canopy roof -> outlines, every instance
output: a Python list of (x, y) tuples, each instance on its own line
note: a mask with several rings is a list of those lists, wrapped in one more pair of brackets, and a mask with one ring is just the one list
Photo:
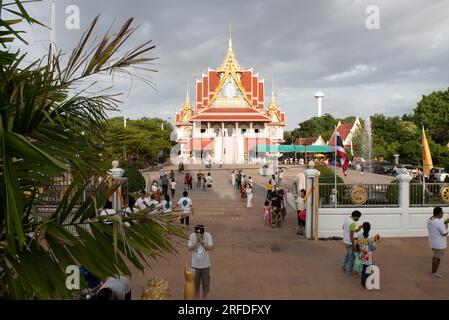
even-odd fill
[(301, 145), (256, 145), (256, 152), (270, 152), (293, 153), (293, 152), (300, 153), (330, 153), (334, 152), (334, 148), (332, 146), (324, 145), (307, 145), (309, 146)]

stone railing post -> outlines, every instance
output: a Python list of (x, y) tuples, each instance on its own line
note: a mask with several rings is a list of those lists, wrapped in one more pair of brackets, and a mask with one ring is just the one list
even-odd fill
[(407, 209), (410, 207), (410, 181), (412, 180), (412, 176), (408, 174), (401, 174), (395, 177), (397, 178), (399, 184), (398, 195), (398, 203), (400, 208)]
[(399, 184), (398, 188), (398, 203), (401, 210), (401, 216), (402, 231), (405, 235), (409, 228), (409, 217), (410, 197), (410, 181), (412, 180), (412, 176), (405, 173), (403, 173), (396, 176)]
[[(315, 206), (316, 201), (314, 201), (314, 196), (312, 192), (307, 199), (306, 208), (306, 238), (310, 240), (313, 236), (312, 231), (313, 223), (312, 217), (315, 213), (317, 209)], [(320, 172), (315, 169), (315, 163), (311, 160), (308, 165), (308, 169), (304, 170), (304, 174), (306, 178), (306, 193), (308, 193), (310, 189), (316, 185), (314, 184), (315, 178), (319, 178)]]

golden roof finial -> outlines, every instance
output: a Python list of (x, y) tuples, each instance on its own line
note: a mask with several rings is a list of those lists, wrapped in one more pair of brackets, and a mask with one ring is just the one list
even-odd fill
[(234, 55), (232, 45), (232, 33), (231, 35), (232, 30), (232, 26), (231, 23), (229, 27), (229, 31), (228, 50), (226, 56), (222, 64), (218, 69), (219, 72), (224, 72), (228, 69), (233, 69), (233, 71), (237, 72), (241, 72), (244, 70), (239, 64)]
[(276, 102), (275, 95), (274, 84), (274, 80), (272, 80), (272, 92), (271, 99), (269, 107), (269, 113), (271, 117), (272, 115), (272, 114), (277, 112), (278, 108), (278, 106)]
[(189, 88), (189, 83), (187, 80), (186, 85), (186, 96), (185, 101), (183, 106), (183, 110), (192, 110), (192, 106), (190, 102), (189, 93), (188, 86)]
[(230, 22), (229, 27), (229, 37), (228, 46), (228, 50), (231, 49), (232, 51), (232, 25)]

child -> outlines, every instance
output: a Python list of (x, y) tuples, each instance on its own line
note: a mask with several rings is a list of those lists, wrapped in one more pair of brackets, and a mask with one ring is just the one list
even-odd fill
[(358, 236), (357, 240), (356, 249), (359, 253), (359, 257), (361, 261), (362, 265), (361, 283), (365, 288), (366, 281), (369, 275), (366, 271), (369, 266), (373, 264), (373, 252), (376, 248), (376, 243), (380, 237), (377, 234), (374, 238), (369, 235), (371, 226), (369, 222), (364, 222), (362, 227), (364, 232)]
[(241, 201), (243, 201), (247, 198), (246, 189), (246, 184), (242, 183), (240, 189), (240, 193)]
[(269, 181), (266, 185), (267, 197), (267, 199), (270, 199), (271, 194), (272, 190), (272, 182), (270, 179)]
[(270, 221), (270, 204), (268, 200), (266, 200), (263, 208), (264, 210), (264, 217), (265, 225), (268, 225)]
[(206, 179), (207, 185), (207, 189), (210, 190), (212, 189), (212, 185), (213, 181), (212, 176), (210, 174), (210, 172), (209, 172)]
[(303, 235), (304, 233), (306, 217), (306, 207), (305, 202), (306, 190), (302, 189), (296, 201), (297, 210), (298, 218), (298, 225), (297, 234), (299, 235)]

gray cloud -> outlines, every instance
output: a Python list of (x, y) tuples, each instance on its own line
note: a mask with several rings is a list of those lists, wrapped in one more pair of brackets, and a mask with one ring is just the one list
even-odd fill
[[(339, 117), (356, 114), (364, 118), (377, 111), (390, 115), (399, 115), (410, 112), (422, 95), (435, 90), (445, 90), (448, 86), (447, 75), (449, 71), (449, 2), (444, 0), (427, 1), (419, 0), (375, 1), (380, 10), (380, 30), (369, 31), (365, 28), (366, 8), (372, 1), (349, 0), (287, 1), (258, 0), (242, 1), (233, 0), (221, 1), (191, 0), (148, 1), (144, 0), (57, 0), (57, 43), (59, 48), (67, 52), (76, 44), (83, 30), (67, 30), (64, 26), (66, 17), (65, 8), (73, 4), (79, 6), (81, 13), (81, 28), (85, 29), (96, 14), (101, 14), (102, 18), (98, 29), (104, 33), (115, 18), (117, 27), (128, 17), (134, 17), (140, 28), (130, 43), (135, 44), (152, 39), (158, 48), (152, 54), (160, 58), (154, 65), (159, 72), (152, 76), (158, 90), (153, 90), (140, 82), (114, 78), (116, 89), (125, 91), (123, 109), (129, 117), (156, 116), (164, 118), (173, 117), (184, 101), (186, 81), (190, 81), (190, 92), (193, 97), (193, 80), (210, 67), (219, 67), (226, 51), (228, 26), (232, 22), (234, 51), (241, 65), (253, 68), (263, 76), (268, 84), (275, 79), (277, 100), (287, 114), (288, 129), (316, 114), (316, 104), (313, 94), (320, 89), (325, 95), (323, 110)], [(30, 60), (43, 54), (48, 45), (49, 33), (47, 29), (33, 26), (27, 35), (30, 45), (27, 49)], [(28, 5), (32, 15), (49, 25), (50, 1), (46, 0), (42, 3)], [(272, 90), (267, 86), (266, 95)]]

